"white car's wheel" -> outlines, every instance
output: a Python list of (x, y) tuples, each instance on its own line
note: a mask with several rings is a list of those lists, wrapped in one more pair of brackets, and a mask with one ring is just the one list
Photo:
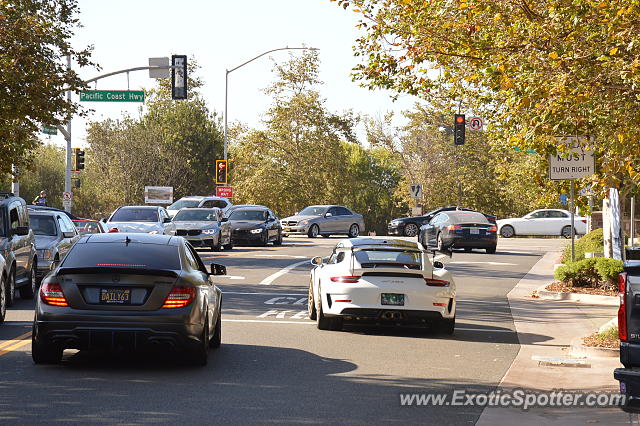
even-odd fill
[(562, 228), (561, 233), (562, 237), (566, 238), (567, 239), (571, 238), (571, 226), (566, 226)]
[(323, 313), (322, 302), (322, 293), (319, 286), (318, 291), (318, 301), (316, 305), (317, 315), (316, 320), (317, 324), (317, 328), (321, 330), (335, 330), (333, 331), (341, 330), (343, 323), (342, 318), (329, 317), (325, 317)]
[(312, 320), (316, 320), (317, 318), (317, 314), (316, 307), (313, 295), (313, 282), (314, 281), (310, 280), (308, 295), (308, 314), (310, 319)]
[(510, 238), (514, 236), (515, 235), (515, 231), (513, 227), (510, 225), (504, 225), (500, 230), (500, 235), (505, 238)]

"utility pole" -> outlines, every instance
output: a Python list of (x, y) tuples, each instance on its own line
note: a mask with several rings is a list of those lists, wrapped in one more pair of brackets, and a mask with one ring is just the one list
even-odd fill
[[(71, 176), (72, 158), (71, 135), (71, 129), (72, 117), (70, 116), (67, 123), (66, 134), (64, 134), (66, 142), (66, 158), (65, 181), (65, 192), (71, 192)], [(65, 203), (64, 208), (67, 212), (71, 212), (71, 205), (72, 201), (68, 202), (70, 203)], [(67, 65), (69, 71), (71, 68), (71, 56), (67, 54)], [(70, 105), (71, 102), (71, 90), (67, 90), (67, 100)]]

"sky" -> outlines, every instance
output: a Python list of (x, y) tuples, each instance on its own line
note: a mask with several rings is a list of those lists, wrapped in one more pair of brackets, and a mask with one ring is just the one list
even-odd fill
[[(318, 48), (321, 63), (320, 78), (324, 83), (319, 89), (330, 112), (352, 111), (379, 118), (391, 110), (396, 113), (395, 125), (403, 123), (400, 112), (411, 108), (418, 99), (405, 95), (393, 102), (390, 92), (369, 90), (352, 81), (351, 70), (357, 63), (352, 47), (360, 33), (356, 26), (359, 16), (329, 0), (184, 0), (179, 2), (160, 0), (79, 0), (79, 18), (83, 27), (77, 30), (73, 40), (76, 50), (93, 44), (93, 61), (101, 65), (101, 70), (87, 68), (77, 69), (83, 79), (89, 79), (105, 73), (148, 64), (148, 58), (183, 54), (196, 59), (201, 67), (197, 74), (205, 83), (201, 91), (210, 109), (221, 114), (224, 110), (225, 72), (265, 51), (277, 48), (306, 46)], [(267, 55), (229, 74), (228, 123), (241, 122), (252, 127), (261, 127), (261, 116), (269, 106), (272, 99), (262, 91), (275, 79), (272, 60), (284, 62), (289, 56), (287, 50)], [(87, 119), (75, 118), (72, 123), (72, 146), (84, 146), (87, 122), (119, 117), (124, 113), (138, 115), (139, 103), (82, 102), (94, 111)], [(153, 87), (154, 82), (145, 70), (129, 74), (129, 90)], [(125, 74), (98, 81), (97, 89), (127, 90), (127, 78)], [(64, 143), (62, 135), (49, 137), (55, 143)], [(364, 142), (364, 135), (361, 128), (358, 136)]]

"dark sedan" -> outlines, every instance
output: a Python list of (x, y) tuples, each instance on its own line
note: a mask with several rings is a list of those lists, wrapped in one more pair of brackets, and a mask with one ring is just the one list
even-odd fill
[(274, 213), (266, 207), (246, 207), (234, 210), (229, 217), (231, 228), (233, 244), (243, 243), (248, 244), (257, 244), (265, 247), (270, 241), (275, 245), (282, 245), (282, 228), (280, 222)]
[(426, 247), (436, 247), (440, 250), (452, 248), (462, 248), (469, 251), (475, 248), (481, 249), (485, 249), (487, 253), (495, 253), (497, 244), (497, 227), (488, 220), (484, 214), (471, 211), (450, 211), (438, 213), (427, 225), (421, 226), (418, 240)]
[[(388, 235), (395, 235), (413, 237), (419, 234), (419, 230), (422, 225), (425, 225), (439, 213), (445, 211), (475, 211), (468, 208), (457, 206), (447, 206), (449, 207), (444, 207), (433, 210), (421, 216), (417, 216), (393, 219), (388, 225)], [(496, 224), (496, 217), (492, 215), (484, 215), (490, 223)]]
[(221, 340), (221, 290), (215, 286), (212, 275), (226, 275), (224, 266), (212, 264), (209, 272), (192, 246), (184, 238), (159, 235), (115, 233), (102, 233), (82, 237), (71, 249), (64, 260), (43, 280), (35, 310), (35, 317), (32, 338), (32, 356), (35, 363), (55, 363), (61, 360), (64, 349), (93, 350), (138, 350), (142, 351), (171, 350), (187, 355), (188, 359), (199, 365), (206, 364), (209, 347), (219, 347)]

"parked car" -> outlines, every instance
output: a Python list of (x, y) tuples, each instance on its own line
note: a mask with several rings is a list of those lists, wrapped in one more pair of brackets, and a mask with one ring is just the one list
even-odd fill
[[(465, 211), (474, 211), (476, 210), (458, 206), (449, 206), (432, 210), (421, 216), (417, 216), (402, 218), (396, 218), (389, 222), (388, 227), (388, 235), (395, 235), (413, 237), (419, 235), (419, 228), (423, 225), (428, 224), (431, 219), (437, 214), (444, 211), (452, 211), (456, 210)], [(495, 224), (496, 222), (496, 216), (485, 214), (485, 217), (491, 222)]]
[(71, 213), (57, 208), (47, 206), (33, 205), (28, 205), (28, 208), (32, 210), (36, 210), (49, 211), (59, 212), (63, 213), (69, 217), (69, 219), (74, 220), (80, 219)]
[(21, 198), (15, 196), (11, 193), (0, 193), (0, 253), (5, 260), (1, 274), (5, 286), (6, 306), (12, 306), (15, 299), (15, 289), (19, 291), (21, 298), (32, 299), (37, 286), (36, 273), (38, 261), (35, 245), (35, 237), (33, 232), (30, 228), (29, 217), (25, 201)]
[(340, 330), (344, 321), (367, 321), (391, 324), (401, 323), (434, 326), (438, 331), (448, 334), (454, 333), (456, 308), (456, 286), (452, 275), (439, 260), (432, 262), (423, 247), (415, 242), (396, 239), (385, 239), (359, 238), (339, 241), (325, 264), (322, 257), (316, 257), (311, 261), (315, 267), (311, 270), (308, 303), (309, 318), (316, 320), (318, 329)]
[(84, 235), (98, 233), (105, 233), (109, 231), (104, 222), (96, 220), (86, 219), (77, 219), (72, 221), (80, 235)]
[(36, 304), (32, 340), (32, 356), (35, 364), (60, 362), (64, 349), (95, 350), (127, 349), (143, 351), (173, 350), (185, 355), (193, 362), (200, 365), (206, 364), (209, 347), (218, 347), (221, 342), (221, 291), (214, 283), (212, 275), (226, 275), (226, 267), (212, 263), (210, 273), (193, 247), (184, 239), (171, 236), (117, 233), (85, 235), (74, 245), (65, 258), (42, 282), (39, 299)]
[(365, 232), (365, 223), (362, 215), (353, 212), (349, 209), (343, 206), (331, 205), (313, 205), (305, 208), (293, 216), (287, 217), (281, 220), (284, 236), (295, 235), (306, 235), (311, 238), (315, 238), (320, 235), (327, 237), (337, 234), (345, 234), (350, 238), (354, 238)]
[(115, 210), (110, 217), (105, 223), (109, 230), (116, 228), (119, 232), (136, 233), (165, 234), (168, 232), (175, 231), (175, 227), (166, 211), (163, 207), (151, 206), (122, 206)]
[(233, 211), (228, 219), (231, 229), (233, 244), (241, 243), (252, 244), (258, 244), (265, 247), (270, 241), (275, 245), (281, 245), (283, 236), (280, 222), (277, 217), (271, 210), (263, 206), (261, 207), (251, 207), (239, 208)]
[[(502, 219), (497, 221), (498, 230), (502, 237), (509, 238), (518, 235), (562, 236), (566, 238), (571, 238), (571, 225), (570, 212), (566, 210), (556, 209), (538, 209), (520, 218), (516, 218)], [(575, 234), (582, 235), (586, 234), (587, 230), (587, 217), (575, 216), (574, 221)]]
[(231, 228), (227, 218), (222, 218), (222, 211), (217, 208), (206, 209), (204, 208), (190, 208), (181, 210), (173, 217), (172, 221), (176, 227), (174, 231), (169, 231), (167, 234), (181, 236), (188, 240), (195, 247), (208, 247), (215, 251), (219, 251), (224, 248), (229, 250), (233, 248), (233, 244), (231, 234)]
[(212, 196), (189, 196), (180, 198), (166, 209), (171, 218), (180, 210), (184, 208), (219, 208), (224, 212), (233, 205), (228, 198)]
[[(0, 325), (4, 322), (6, 316), (7, 304), (7, 299), (6, 288), (7, 290), (6, 282), (6, 278), (3, 273), (0, 277)], [(1, 254), (0, 256), (0, 270), (3, 271), (5, 270), (5, 261)]]
[(43, 277), (50, 272), (52, 263), (61, 261), (66, 255), (71, 247), (80, 237), (80, 236), (75, 226), (68, 216), (61, 212), (38, 210), (33, 210), (29, 209), (29, 216), (31, 227), (35, 235), (35, 243), (39, 261), (37, 265), (36, 276), (37, 281), (39, 284)]
[(624, 411), (640, 412), (640, 304), (638, 304), (638, 295), (640, 291), (640, 261), (636, 260), (625, 261), (623, 273), (619, 274), (618, 283), (620, 298), (620, 304), (618, 312), (618, 329), (620, 341), (620, 362), (624, 368), (618, 368), (614, 370), (614, 378), (620, 382), (620, 392), (627, 398), (623, 407)]
[(437, 214), (428, 224), (421, 227), (418, 240), (424, 247), (437, 247), (438, 250), (453, 248), (462, 248), (469, 251), (475, 248), (481, 249), (485, 249), (487, 253), (495, 253), (497, 245), (497, 226), (490, 223), (484, 214), (473, 211), (445, 211)]

